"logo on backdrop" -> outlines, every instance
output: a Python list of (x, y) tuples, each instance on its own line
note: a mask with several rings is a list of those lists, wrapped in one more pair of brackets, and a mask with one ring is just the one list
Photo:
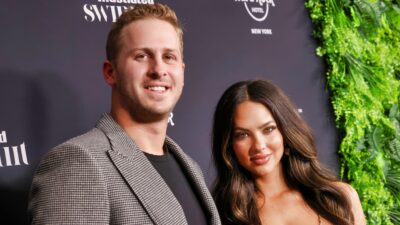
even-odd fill
[[(269, 13), (270, 8), (275, 6), (274, 0), (233, 0), (238, 3), (243, 3), (244, 7), (249, 15), (252, 19), (258, 22), (262, 22), (265, 21)], [(252, 27), (254, 28), (250, 28), (250, 33), (254, 35), (272, 35), (272, 29), (268, 28), (258, 28)]]
[(154, 0), (97, 0), (93, 3), (87, 3), (83, 5), (83, 9), (84, 17), (85, 21), (90, 22), (115, 22), (120, 15), (125, 11), (134, 7), (135, 4), (154, 4)]
[(11, 146), (7, 145), (7, 135), (6, 131), (0, 131), (0, 149), (3, 151), (0, 151), (0, 168), (2, 167), (17, 166), (25, 165), (29, 165), (27, 157), (25, 143), (23, 142), (18, 146)]

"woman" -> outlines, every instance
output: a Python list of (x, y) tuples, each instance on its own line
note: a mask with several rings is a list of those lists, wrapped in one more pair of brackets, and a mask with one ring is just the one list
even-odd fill
[(272, 225), (276, 224), (283, 225), (299, 224), (304, 225), (334, 225), (361, 225), (365, 222), (359, 198), (355, 190), (345, 183), (339, 182), (331, 172), (326, 169), (318, 162), (315, 144), (309, 128), (287, 96), (276, 86), (268, 81), (260, 80), (238, 82), (226, 90), (218, 103), (214, 117), (213, 132), (213, 156), (215, 165), (217, 169), (217, 177), (213, 193), (223, 224), (228, 225)]

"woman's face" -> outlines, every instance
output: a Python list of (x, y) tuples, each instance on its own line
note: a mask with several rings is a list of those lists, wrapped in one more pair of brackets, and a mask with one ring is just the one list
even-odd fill
[(283, 137), (277, 126), (276, 122), (273, 117), (269, 109), (260, 103), (249, 101), (244, 101), (238, 105), (234, 113), (233, 122), (234, 122), (233, 126), (232, 141), (234, 153), (239, 163), (246, 169), (256, 178), (261, 177), (276, 172), (280, 169), (280, 161), (284, 152), (284, 148)]

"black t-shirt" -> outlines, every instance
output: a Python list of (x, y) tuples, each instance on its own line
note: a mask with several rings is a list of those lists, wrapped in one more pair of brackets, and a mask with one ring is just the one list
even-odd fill
[(184, 211), (188, 224), (193, 225), (206, 225), (208, 220), (202, 205), (191, 184), (187, 178), (186, 175), (180, 165), (175, 158), (169, 151), (165, 151), (165, 154), (161, 156), (155, 155), (145, 153), (146, 156), (170, 188), (172, 192), (175, 196), (182, 207)]

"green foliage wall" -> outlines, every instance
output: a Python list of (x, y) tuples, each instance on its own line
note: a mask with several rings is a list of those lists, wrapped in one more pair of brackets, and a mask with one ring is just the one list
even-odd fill
[(306, 7), (310, 12), (310, 16), (315, 26), (314, 34), (319, 42), (317, 54), (324, 57), (327, 63), (327, 85), (331, 93), (331, 99), (336, 118), (336, 123), (342, 138), (339, 153), (342, 178), (350, 183), (358, 192), (368, 224), (372, 225), (389, 224), (400, 224), (400, 113), (399, 109), (400, 73), (400, 17), (399, 0), (386, 1), (368, 0), (306, 0)]

